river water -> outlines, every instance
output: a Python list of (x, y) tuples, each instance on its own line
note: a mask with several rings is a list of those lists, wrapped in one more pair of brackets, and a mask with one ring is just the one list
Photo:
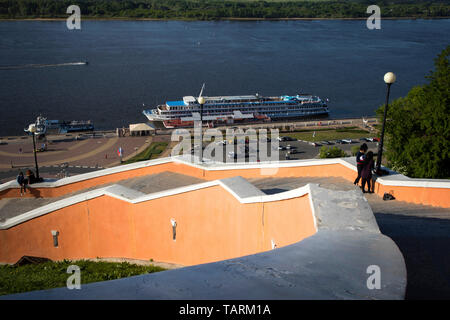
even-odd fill
[[(241, 95), (258, 93), (262, 95), (277, 95), (307, 92), (329, 99), (330, 117), (355, 117), (373, 115), (376, 108), (385, 101), (384, 75), (388, 70), (397, 73), (397, 81), (391, 89), (391, 98), (405, 96), (412, 87), (426, 82), (425, 76), (433, 69), (433, 60), (449, 42), (450, 20), (411, 20), (381, 21), (381, 30), (368, 30), (365, 21), (324, 20), (310, 21), (223, 21), (218, 22), (154, 21), (81, 21), (81, 30), (68, 30), (65, 21), (0, 21), (0, 136), (18, 134), (40, 114), (52, 119), (69, 120), (93, 120), (97, 129), (111, 129), (146, 120), (142, 113), (143, 105), (153, 107), (168, 100), (178, 100), (187, 95), (198, 95), (202, 84), (207, 83), (203, 95)], [(70, 62), (88, 61), (89, 65), (66, 65)]]

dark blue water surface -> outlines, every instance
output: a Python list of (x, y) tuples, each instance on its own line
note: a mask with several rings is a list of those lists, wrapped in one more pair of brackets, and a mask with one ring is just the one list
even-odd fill
[(373, 115), (376, 108), (384, 102), (385, 90), (383, 76), (388, 70), (397, 73), (397, 81), (391, 90), (393, 98), (404, 96), (413, 86), (425, 83), (424, 76), (433, 69), (433, 59), (449, 42), (450, 20), (412, 20), (382, 21), (381, 30), (368, 30), (365, 21), (335, 21), (192, 22), (170, 21), (82, 21), (81, 30), (68, 30), (65, 22), (13, 21), (0, 22), (0, 66), (31, 64), (53, 64), (88, 60), (90, 65), (0, 70), (0, 135), (19, 134), (39, 113), (52, 119), (71, 120), (94, 120), (97, 129), (109, 129), (147, 120), (142, 114), (142, 105), (155, 106), (168, 100), (177, 100), (186, 95), (198, 95), (202, 84), (206, 82), (205, 95), (229, 95), (248, 94), (277, 95), (309, 92), (330, 100), (331, 117), (343, 117)]

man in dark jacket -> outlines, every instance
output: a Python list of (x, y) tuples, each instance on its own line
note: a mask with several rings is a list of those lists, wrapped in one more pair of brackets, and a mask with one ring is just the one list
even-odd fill
[(20, 186), (20, 193), (21, 197), (25, 192), (26, 194), (26, 188), (27, 182), (24, 176), (23, 172), (20, 172), (18, 176), (17, 177), (17, 181)]
[(366, 194), (365, 187), (366, 182), (368, 187), (368, 192), (373, 194), (373, 190), (374, 184), (371, 180), (372, 180), (372, 172), (374, 169), (373, 152), (369, 151), (366, 156), (365, 158), (363, 167), (361, 171), (362, 183), (362, 192)]
[(368, 148), (367, 144), (365, 143), (363, 144), (362, 144), (359, 151), (357, 152), (356, 157), (356, 161), (358, 174), (356, 180), (355, 178), (354, 184), (356, 185), (358, 184), (360, 179), (361, 179), (361, 171), (363, 167), (365, 154), (367, 152)]

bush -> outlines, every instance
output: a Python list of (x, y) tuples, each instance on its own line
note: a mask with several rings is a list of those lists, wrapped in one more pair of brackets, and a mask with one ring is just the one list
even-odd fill
[(139, 154), (126, 161), (125, 161), (121, 164), (128, 164), (140, 161), (144, 161), (156, 158), (158, 156), (165, 150), (168, 144), (167, 142), (153, 142), (149, 147)]
[(145, 266), (132, 264), (125, 262), (119, 263), (102, 261), (98, 262), (83, 260), (73, 261), (65, 260), (56, 262), (49, 261), (37, 264), (30, 264), (21, 266), (5, 265), (0, 265), (0, 295), (10, 294), (38, 290), (48, 289), (66, 286), (66, 282), (69, 275), (66, 271), (70, 265), (75, 265), (79, 267), (81, 272), (81, 284), (110, 280), (150, 273), (166, 270), (163, 268), (151, 265)]
[(329, 147), (323, 146), (320, 150), (320, 158), (335, 158), (346, 157), (347, 155), (344, 150), (341, 149), (335, 146), (331, 147)]
[[(435, 59), (435, 70), (427, 77), (430, 81), (426, 84), (412, 88), (406, 97), (397, 99), (389, 105), (385, 133), (385, 140), (386, 156), (389, 168), (393, 168), (410, 177), (417, 178), (431, 178), (444, 179), (450, 177), (450, 66), (449, 58), (450, 54), (450, 45)], [(384, 113), (384, 105), (376, 111), (381, 121)]]
[(360, 146), (352, 146), (351, 148), (351, 152), (353, 156), (357, 156), (356, 155), (360, 148)]

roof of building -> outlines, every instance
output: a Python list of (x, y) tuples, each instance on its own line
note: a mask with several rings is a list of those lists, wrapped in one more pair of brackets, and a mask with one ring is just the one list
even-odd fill
[(135, 131), (152, 131), (156, 129), (150, 124), (148, 123), (139, 123), (137, 124), (130, 124), (129, 126), (130, 132)]

